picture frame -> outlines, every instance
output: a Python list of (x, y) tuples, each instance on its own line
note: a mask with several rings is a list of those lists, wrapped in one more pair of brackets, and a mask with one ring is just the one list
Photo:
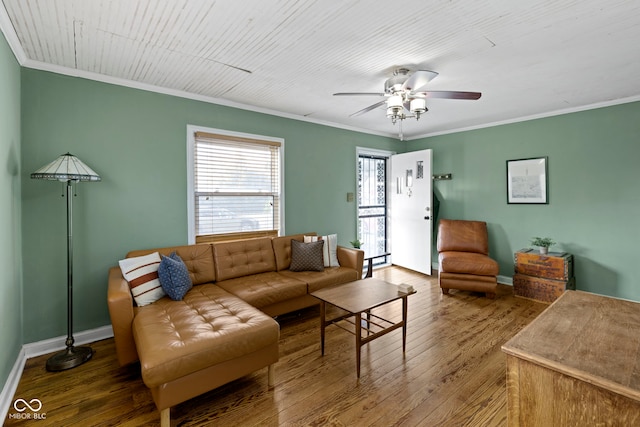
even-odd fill
[(507, 204), (548, 204), (548, 157), (541, 157), (511, 160), (507, 160), (506, 164), (507, 170)]

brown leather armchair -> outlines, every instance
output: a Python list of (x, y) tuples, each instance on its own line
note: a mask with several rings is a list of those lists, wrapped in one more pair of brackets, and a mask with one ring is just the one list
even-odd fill
[(484, 292), (488, 298), (495, 298), (497, 286), (497, 277), (499, 270), (498, 263), (488, 256), (488, 236), (486, 223), (479, 221), (453, 220), (441, 219), (439, 223), (437, 245), (439, 256), (439, 284), (444, 294), (448, 294), (450, 289), (456, 289), (469, 291)]

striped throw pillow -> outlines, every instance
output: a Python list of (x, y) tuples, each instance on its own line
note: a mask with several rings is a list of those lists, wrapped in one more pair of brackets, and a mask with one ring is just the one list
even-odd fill
[(118, 261), (124, 278), (128, 281), (134, 300), (138, 306), (142, 306), (150, 304), (162, 298), (165, 294), (158, 278), (158, 270), (161, 260), (159, 253), (157, 252), (144, 256), (128, 258)]
[(320, 236), (304, 236), (304, 242), (312, 242), (322, 240), (325, 242), (323, 248), (323, 258), (325, 267), (338, 267), (339, 263), (337, 257), (337, 234), (330, 234), (332, 235)]

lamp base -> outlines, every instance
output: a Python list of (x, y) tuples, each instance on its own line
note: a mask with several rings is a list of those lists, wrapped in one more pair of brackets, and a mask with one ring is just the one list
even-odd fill
[(70, 369), (78, 366), (90, 360), (93, 354), (93, 350), (89, 347), (84, 346), (76, 347), (70, 346), (65, 350), (55, 354), (48, 359), (46, 363), (46, 367), (47, 371), (60, 371)]

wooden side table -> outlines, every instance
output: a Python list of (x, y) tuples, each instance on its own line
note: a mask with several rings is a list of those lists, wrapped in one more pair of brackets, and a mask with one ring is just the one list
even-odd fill
[(392, 255), (389, 253), (385, 253), (374, 256), (364, 258), (364, 261), (367, 261), (367, 272), (364, 278), (371, 278), (373, 273), (373, 260), (379, 258), (386, 257)]
[(507, 390), (508, 426), (640, 426), (640, 316), (640, 303), (622, 300), (579, 291), (569, 291), (565, 293), (519, 333), (501, 347), (507, 358)]
[(576, 286), (573, 270), (573, 255), (566, 253), (551, 252), (545, 256), (532, 249), (522, 249), (515, 253), (515, 272), (513, 279), (514, 295), (549, 303), (554, 301), (563, 294), (565, 290), (575, 290)]

